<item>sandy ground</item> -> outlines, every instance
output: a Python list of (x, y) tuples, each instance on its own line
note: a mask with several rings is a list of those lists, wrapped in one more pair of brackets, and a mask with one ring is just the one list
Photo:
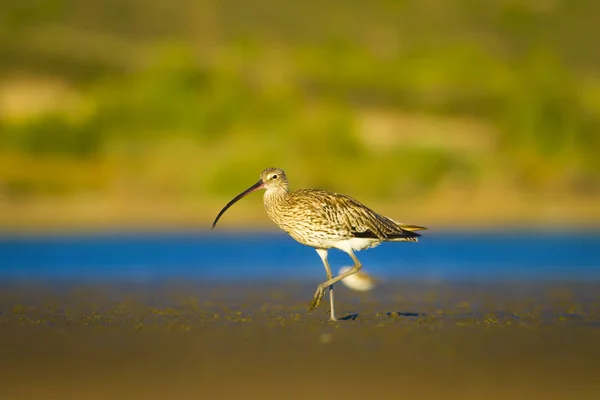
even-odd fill
[(344, 287), (336, 288), (338, 316), (349, 316), (347, 320), (329, 323), (327, 297), (317, 310), (308, 314), (307, 307), (315, 288), (313, 283), (238, 284), (173, 282), (168, 284), (96, 285), (1, 284), (0, 290), (0, 399), (11, 399), (438, 399), (600, 399), (600, 284), (448, 284), (387, 282), (374, 291), (359, 294)]

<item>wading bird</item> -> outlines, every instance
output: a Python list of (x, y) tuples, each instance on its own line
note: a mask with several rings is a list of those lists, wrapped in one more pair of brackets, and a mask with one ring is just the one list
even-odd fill
[[(417, 242), (420, 235), (414, 231), (427, 229), (424, 227), (399, 223), (375, 212), (356, 200), (346, 195), (315, 189), (300, 189), (289, 192), (289, 184), (284, 171), (278, 168), (267, 168), (261, 174), (259, 181), (233, 199), (219, 212), (212, 225), (213, 229), (224, 212), (243, 197), (257, 190), (264, 189), (264, 206), (269, 217), (283, 230), (300, 243), (314, 248), (320, 257), (326, 270), (327, 280), (319, 285), (309, 307), (311, 311), (319, 305), (325, 293), (325, 289), (329, 287), (331, 318), (332, 322), (336, 320), (334, 301), (333, 284), (359, 271), (362, 265), (353, 252), (372, 248), (383, 242)], [(328, 262), (328, 250), (332, 248), (336, 248), (348, 254), (354, 262), (354, 266), (334, 278)]]

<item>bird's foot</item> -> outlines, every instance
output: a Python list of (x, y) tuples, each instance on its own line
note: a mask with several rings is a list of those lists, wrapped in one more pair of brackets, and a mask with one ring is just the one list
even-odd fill
[(320, 285), (319, 285), (311, 303), (310, 302), (309, 311), (311, 311), (318, 307), (324, 295), (325, 291), (325, 289)]

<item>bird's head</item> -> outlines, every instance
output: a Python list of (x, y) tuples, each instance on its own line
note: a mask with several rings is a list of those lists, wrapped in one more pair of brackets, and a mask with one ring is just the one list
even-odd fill
[(288, 190), (288, 181), (284, 171), (279, 168), (267, 168), (262, 172), (260, 177), (263, 184), (263, 188), (268, 191), (272, 189), (281, 189)]
[(255, 191), (262, 189), (266, 189), (267, 193), (273, 190), (281, 190), (288, 191), (288, 181), (284, 171), (279, 168), (268, 168), (263, 170), (260, 176), (260, 180), (230, 201), (219, 213), (212, 224), (212, 228), (213, 230), (218, 221), (225, 211), (242, 198)]

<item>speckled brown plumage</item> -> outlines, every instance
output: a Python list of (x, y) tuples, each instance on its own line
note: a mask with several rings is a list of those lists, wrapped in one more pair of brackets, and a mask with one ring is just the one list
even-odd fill
[(375, 212), (357, 200), (343, 194), (313, 189), (300, 189), (289, 192), (288, 182), (283, 170), (275, 168), (270, 168), (263, 171), (261, 175), (262, 180), (270, 183), (264, 196), (265, 208), (269, 217), (282, 229), (300, 243), (317, 248), (328, 248), (335, 247), (332, 242), (357, 238), (371, 239), (374, 246), (383, 241), (417, 241), (420, 235), (412, 231), (425, 228), (400, 224), (382, 215)]
[(300, 189), (288, 193), (278, 194), (265, 194), (265, 206), (268, 216), (281, 228), (292, 236), (297, 241), (308, 246), (320, 248), (332, 248), (331, 241), (345, 240), (355, 238), (368, 238), (379, 242), (389, 240), (417, 241), (418, 233), (405, 230), (398, 224), (392, 220), (375, 212), (353, 198), (342, 194), (312, 189)]
[[(254, 185), (236, 197), (225, 206), (217, 216), (213, 224), (213, 228), (223, 213), (234, 203), (253, 191), (265, 188), (264, 203), (268, 216), (282, 229), (298, 242), (316, 249), (324, 264), (328, 279), (319, 286), (311, 304), (311, 310), (318, 306), (324, 293), (325, 288), (329, 287), (331, 303), (331, 319), (335, 320), (333, 296), (333, 284), (358, 271), (362, 266), (353, 252), (374, 247), (384, 241), (394, 241), (417, 242), (420, 235), (413, 231), (427, 229), (420, 226), (403, 224), (377, 213), (358, 201), (346, 195), (315, 189), (300, 189), (289, 192), (289, 184), (284, 171), (278, 168), (267, 168), (261, 174), (261, 179)], [(327, 251), (331, 248), (336, 248), (348, 253), (354, 262), (354, 268), (334, 278), (327, 260)]]

